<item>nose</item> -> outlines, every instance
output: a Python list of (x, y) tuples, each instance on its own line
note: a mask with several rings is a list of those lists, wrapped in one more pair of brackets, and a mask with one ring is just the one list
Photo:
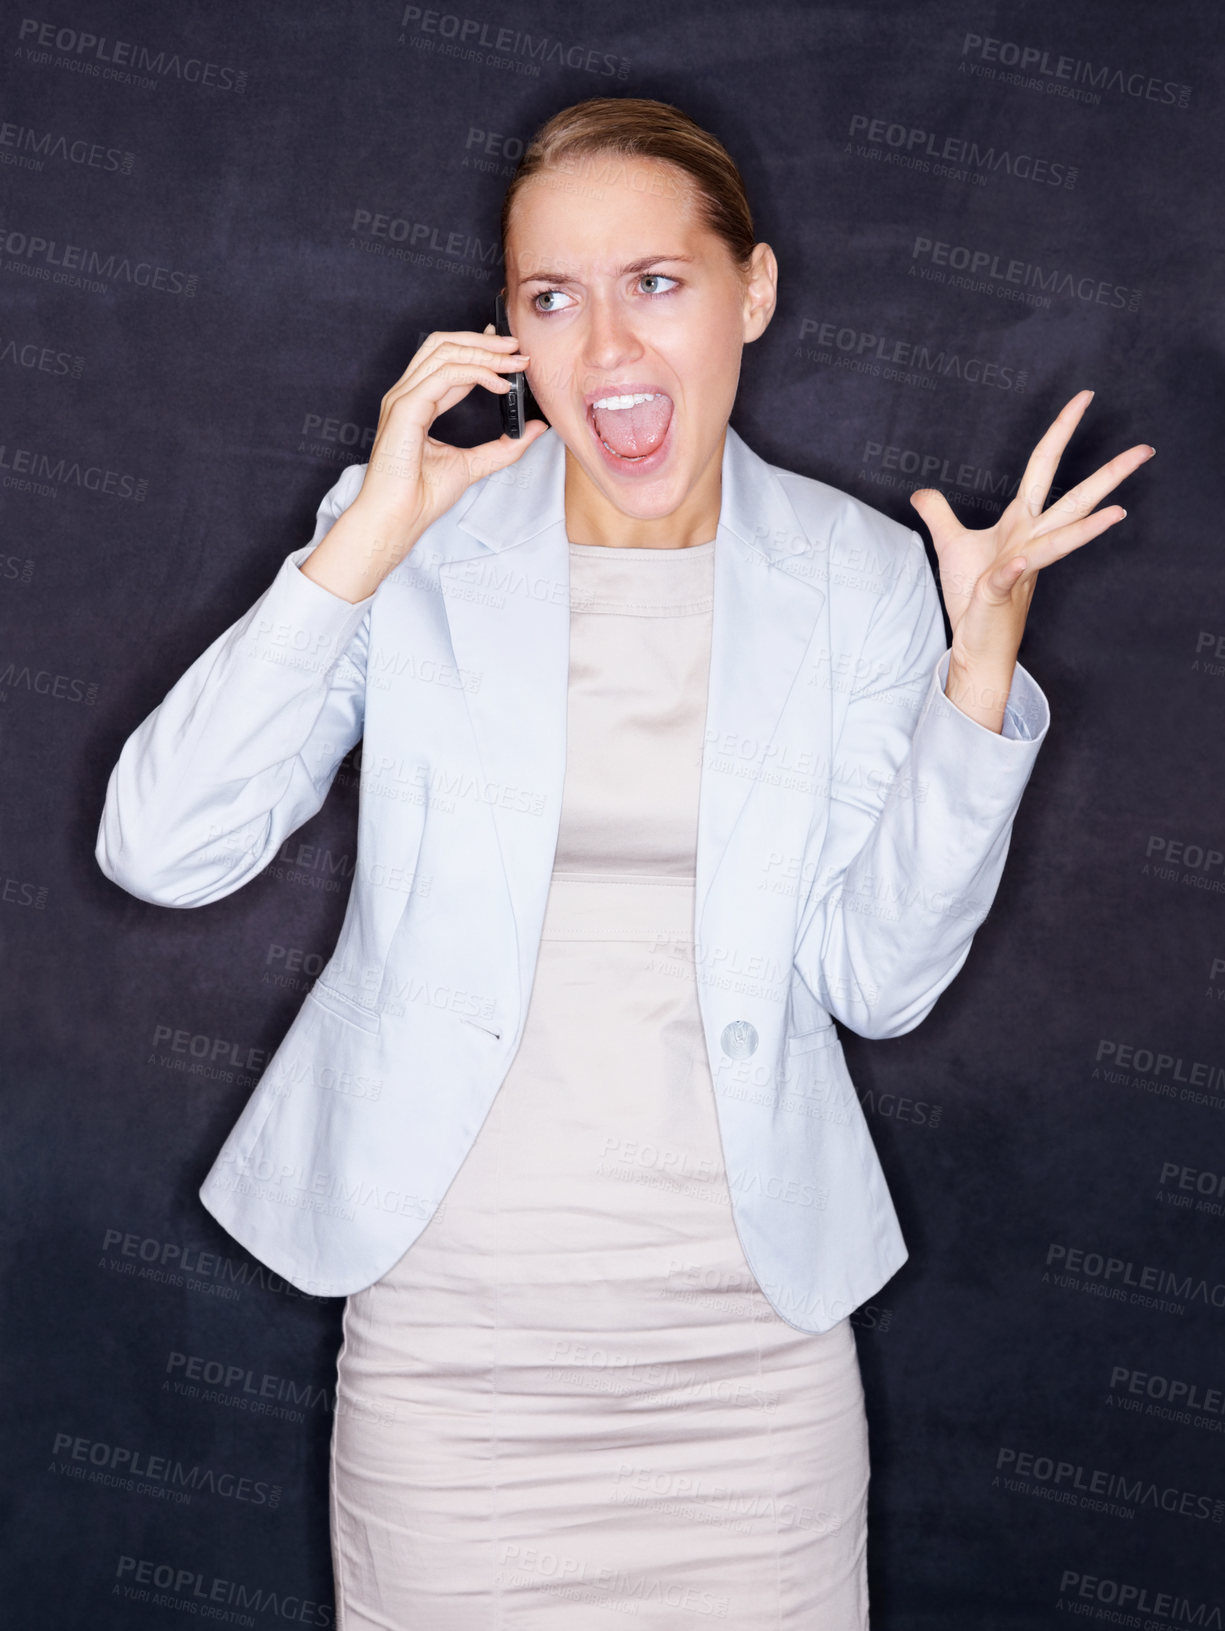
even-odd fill
[(584, 365), (595, 376), (606, 376), (622, 369), (642, 355), (643, 347), (636, 334), (631, 314), (616, 294), (600, 292), (589, 301), (583, 351)]

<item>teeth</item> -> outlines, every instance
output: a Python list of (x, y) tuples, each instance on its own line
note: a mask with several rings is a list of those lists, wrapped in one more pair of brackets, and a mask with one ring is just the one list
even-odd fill
[(600, 399), (592, 404), (593, 408), (620, 410), (627, 409), (655, 399), (656, 393), (640, 393), (638, 394), (613, 396)]

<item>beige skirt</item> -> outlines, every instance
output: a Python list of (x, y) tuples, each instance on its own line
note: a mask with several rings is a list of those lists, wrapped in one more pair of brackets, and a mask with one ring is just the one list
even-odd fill
[(629, 1614), (651, 1629), (723, 1620), (743, 1631), (859, 1631), (868, 1625), (866, 1565), (867, 1434), (856, 1348), (848, 1320), (819, 1336), (796, 1330), (775, 1313), (748, 1270), (733, 1222), (693, 972), (691, 879), (555, 875), (523, 1042), (476, 1141), (429, 1226), (387, 1275), (346, 1302), (332, 1449), (331, 1514), (338, 1631), (616, 1631)]

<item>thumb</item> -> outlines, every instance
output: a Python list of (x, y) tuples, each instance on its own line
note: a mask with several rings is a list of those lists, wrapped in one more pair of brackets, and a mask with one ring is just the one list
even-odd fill
[(918, 489), (910, 495), (909, 501), (931, 533), (933, 540), (951, 530), (959, 530), (960, 526), (955, 513), (942, 493), (934, 488)]
[(519, 459), (531, 444), (549, 428), (543, 421), (534, 419), (528, 422), (521, 437), (513, 438), (504, 433), (498, 438), (473, 447), (467, 453), (470, 482), (508, 467)]

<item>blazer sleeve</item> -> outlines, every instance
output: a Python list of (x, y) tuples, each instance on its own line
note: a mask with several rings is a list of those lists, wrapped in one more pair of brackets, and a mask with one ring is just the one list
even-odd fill
[(898, 1037), (921, 1023), (966, 960), (974, 933), (991, 907), (1009, 848), (1012, 823), (1050, 720), (1046, 697), (1026, 670), (1017, 664), (1001, 734), (964, 715), (944, 694), (949, 658), (939, 597), (921, 538), (912, 531), (898, 571), (873, 613), (832, 759), (829, 820), (797, 933), (796, 968), (826, 1011), (863, 1037)]
[(311, 542), (289, 555), (260, 599), (200, 655), (126, 742), (109, 779), (95, 853), (104, 874), (137, 898), (171, 907), (199, 906), (225, 897), (253, 877), (270, 861), (285, 838), (320, 809), (342, 758), (362, 735), (369, 612), (374, 596), (353, 605), (313, 582), (297, 569), (361, 489), (365, 466), (349, 465), (320, 503)]

